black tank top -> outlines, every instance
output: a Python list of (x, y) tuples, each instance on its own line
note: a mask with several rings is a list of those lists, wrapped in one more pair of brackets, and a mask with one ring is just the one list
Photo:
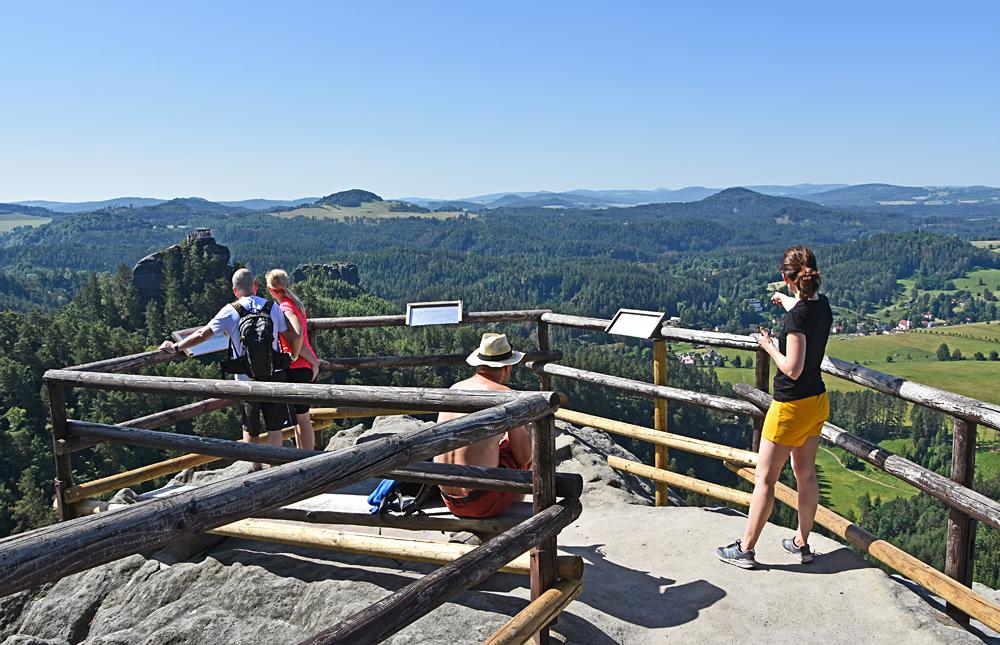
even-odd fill
[(798, 379), (793, 380), (780, 371), (775, 375), (773, 385), (774, 399), (778, 401), (792, 401), (819, 395), (826, 391), (820, 369), (820, 365), (824, 356), (833, 320), (831, 307), (826, 296), (820, 294), (816, 300), (799, 300), (791, 310), (786, 313), (782, 331), (778, 337), (781, 354), (786, 354), (786, 344), (788, 333), (804, 333), (806, 341), (806, 353), (803, 371)]

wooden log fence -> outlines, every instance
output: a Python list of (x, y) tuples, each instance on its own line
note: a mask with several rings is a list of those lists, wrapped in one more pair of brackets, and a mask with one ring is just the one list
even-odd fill
[[(895, 546), (883, 540), (820, 504), (815, 519), (817, 523), (872, 557), (902, 574), (967, 614), (975, 618), (993, 630), (1000, 631), (1000, 605), (977, 594), (967, 587)], [(778, 482), (775, 487), (775, 498), (792, 507), (797, 507), (797, 492)], [(748, 482), (754, 482), (754, 469), (727, 464), (732, 471)]]
[[(165, 450), (186, 450), (197, 456), (280, 465), (328, 453), (321, 451), (247, 443), (231, 440), (197, 436), (71, 420), (68, 424), (68, 433), (92, 439), (124, 443)], [(533, 491), (532, 472), (500, 468), (421, 462), (379, 474), (391, 478), (420, 483), (465, 487), (527, 494)], [(567, 497), (578, 497), (582, 494), (583, 480), (578, 474), (557, 474), (553, 483), (556, 496)], [(99, 486), (92, 482), (75, 487), (66, 493), (67, 501), (74, 502), (89, 496), (120, 488), (119, 480), (105, 481)], [(110, 489), (110, 484), (119, 484)]]
[(679, 388), (651, 384), (642, 381), (632, 380), (550, 363), (527, 363), (528, 368), (537, 372), (594, 384), (649, 398), (661, 398), (738, 415), (754, 417), (764, 416), (756, 406), (741, 400), (696, 392)]
[[(856, 436), (828, 422), (822, 428), (822, 436), (825, 441), (877, 467), (943, 502), (947, 505), (1000, 530), (1000, 502), (991, 499), (963, 485)], [(764, 409), (770, 404), (770, 396), (745, 384), (735, 384), (734, 389), (738, 394)]]
[(663, 432), (628, 423), (563, 408), (560, 408), (555, 414), (556, 419), (581, 426), (588, 426), (615, 434), (712, 458), (750, 465), (756, 465), (758, 457), (757, 453), (667, 432)]
[(336, 625), (304, 641), (302, 645), (360, 644), (379, 643), (464, 591), (482, 582), (519, 554), (556, 536), (560, 530), (579, 517), (582, 510), (579, 500), (564, 500), (549, 507), (522, 523), (492, 539), (467, 554), (427, 575)]
[[(484, 546), (458, 556), (441, 569), (307, 642), (373, 642), (376, 634), (390, 635), (503, 565), (496, 554), (517, 542), (530, 553), (532, 603), (488, 642), (518, 642), (535, 633), (537, 642), (548, 643), (547, 626), (581, 589), (559, 567), (554, 532), (525, 536), (523, 528), (533, 523), (558, 524), (578, 510), (582, 479), (554, 475), (552, 417), (654, 443), (656, 467), (609, 457), (609, 466), (657, 481), (658, 501), (668, 484), (739, 504), (749, 504), (750, 494), (667, 471), (667, 447), (725, 460), (728, 467), (751, 481), (756, 454), (667, 432), (666, 400), (753, 418), (753, 450), (758, 448), (764, 412), (769, 404), (770, 359), (750, 336), (663, 326), (654, 338), (653, 384), (557, 365), (563, 354), (550, 348), (549, 327), (553, 325), (603, 332), (609, 320), (537, 310), (468, 312), (461, 323), (535, 323), (538, 351), (528, 353), (526, 365), (539, 375), (541, 392), (476, 392), (438, 389), (248, 382), (131, 375), (125, 373), (186, 356), (151, 351), (45, 372), (52, 421), (58, 513), (63, 520), (73, 516), (72, 502), (220, 457), (287, 465), (174, 495), (169, 505), (160, 500), (19, 535), (0, 543), (0, 588), (14, 591), (162, 544), (180, 535), (211, 530), (248, 516), (315, 520), (326, 512), (278, 507), (368, 476), (383, 474), (402, 480), (533, 494), (535, 517), (499, 535)], [(977, 424), (1000, 430), (1000, 406), (966, 397), (826, 356), (820, 368), (827, 374), (951, 415), (954, 419), (952, 476), (948, 479), (827, 423), (822, 438), (946, 503), (949, 509), (946, 573), (939, 572), (820, 506), (817, 522), (947, 600), (949, 615), (965, 623), (970, 615), (1000, 630), (1000, 607), (970, 592), (976, 520), (1000, 530), (1000, 503), (972, 490)], [(336, 418), (445, 411), (473, 413), (460, 419), (327, 454), (159, 432), (154, 429), (233, 405), (238, 400), (335, 406), (314, 415), (322, 424)], [(743, 401), (666, 386), (666, 340), (755, 352), (755, 388), (740, 384), (734, 387)], [(198, 395), (212, 397), (112, 426), (67, 419), (64, 388), (76, 386), (142, 393)], [(530, 421), (534, 429), (533, 473), (434, 464), (405, 464), (502, 431)], [(551, 390), (551, 377), (569, 378), (656, 400), (653, 430), (556, 407), (562, 398)], [(118, 441), (192, 453), (94, 482), (73, 486), (69, 454), (103, 441)], [(321, 362), (323, 371), (463, 365), (465, 354), (448, 355), (340, 357)], [(309, 329), (347, 329), (406, 325), (405, 315), (313, 319)], [(796, 493), (778, 484), (778, 499), (794, 505)], [(263, 525), (256, 518), (235, 526)]]
[[(308, 525), (298, 525), (286, 522), (266, 519), (244, 519), (209, 530), (211, 534), (234, 538), (248, 539), (294, 546), (408, 561), (441, 565), (450, 563), (477, 548), (471, 545), (349, 532), (337, 529)], [(570, 555), (559, 555), (557, 559), (557, 568), (560, 578), (578, 580), (582, 578), (584, 565), (581, 557)], [(530, 560), (527, 553), (522, 553), (500, 568), (501, 573), (530, 574)]]
[[(666, 386), (668, 374), (666, 340), (654, 340), (653, 345), (653, 385)], [(668, 429), (668, 400), (663, 398), (654, 398), (654, 427), (656, 431), (666, 433)], [(669, 461), (668, 446), (661, 443), (654, 443), (654, 466), (659, 469), (665, 470), (669, 469)], [(668, 488), (666, 482), (656, 481), (654, 504), (658, 507), (666, 506), (668, 502)]]
[[(975, 520), (971, 515), (951, 506), (949, 512), (947, 530), (945, 573), (962, 584), (971, 588), (973, 580), (976, 528)], [(952, 472), (951, 478), (956, 484), (965, 488), (971, 488), (974, 477), (976, 449), (976, 424), (954, 417), (953, 423)], [(963, 624), (968, 625), (968, 615), (950, 603), (946, 608), (952, 618)]]
[(213, 483), (163, 499), (155, 499), (110, 513), (83, 517), (13, 536), (0, 543), (0, 589), (9, 594), (136, 553), (158, 548), (179, 537), (206, 531), (264, 510), (310, 497), (320, 492), (365, 479), (507, 431), (551, 414), (555, 408), (549, 397), (539, 393), (422, 429), (413, 430), (232, 479)]
[[(123, 422), (121, 425), (150, 430), (194, 418), (198, 416), (237, 405), (238, 401), (226, 399), (208, 399), (191, 403)], [(100, 441), (76, 437), (62, 443), (57, 450), (68, 452), (78, 451), (99, 445)]]
[[(225, 458), (226, 457), (194, 453), (189, 453), (127, 471), (75, 485), (65, 491), (65, 501), (78, 506), (79, 502), (105, 493), (140, 484)], [(294, 436), (294, 426), (282, 429), (283, 440)], [(325, 421), (316, 424), (315, 428), (319, 430), (328, 428), (331, 424)], [(94, 443), (100, 441), (93, 438)]]
[[(355, 369), (417, 368), (422, 367), (442, 367), (466, 365), (468, 354), (445, 354), (443, 355), (385, 356), (351, 357), (342, 357), (330, 359), (320, 359), (320, 366), (322, 371), (333, 371)], [(544, 361), (557, 361), (562, 359), (562, 353), (557, 351), (536, 351), (526, 353), (525, 360)]]
[(532, 602), (486, 640), (482, 645), (522, 645), (542, 628), (553, 620), (582, 592), (582, 580), (561, 580)]
[(66, 370), (48, 370), (43, 376), (44, 381), (108, 390), (160, 394), (183, 394), (206, 395), (218, 398), (277, 403), (341, 406), (370, 406), (394, 409), (407, 409), (429, 411), (471, 412), (533, 396), (543, 395), (554, 404), (559, 398), (555, 392), (528, 393), (512, 391), (481, 391), (434, 388), (307, 384), (187, 378), (81, 372)]
[(662, 469), (617, 457), (612, 455), (608, 457), (608, 465), (615, 469), (667, 484), (712, 497), (721, 500), (746, 506), (750, 506), (751, 494), (724, 486), (701, 480)]
[(820, 366), (824, 372), (880, 392), (930, 408), (969, 422), (1000, 430), (1000, 406), (908, 380), (827, 356)]
[(64, 368), (68, 370), (94, 372), (114, 373), (127, 372), (162, 363), (185, 359), (187, 355), (180, 352), (167, 352), (159, 350), (152, 350), (135, 354), (98, 361)]
[[(550, 415), (536, 421), (532, 426), (532, 501), (534, 517), (539, 516), (556, 504), (555, 468), (554, 418)], [(557, 546), (557, 530), (546, 537), (533, 543), (530, 555), (531, 568), (530, 591), (532, 600), (537, 599), (556, 582), (558, 575), (556, 564)], [(547, 626), (542, 626), (535, 641), (540, 645), (548, 645), (550, 639)]]

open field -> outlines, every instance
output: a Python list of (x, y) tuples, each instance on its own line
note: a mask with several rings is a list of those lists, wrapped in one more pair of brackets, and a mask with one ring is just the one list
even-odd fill
[(0, 233), (9, 231), (20, 226), (38, 226), (48, 224), (51, 220), (51, 218), (28, 215), (17, 213), (5, 213), (0, 215)]
[(1000, 240), (982, 240), (980, 241), (972, 241), (971, 244), (979, 248), (987, 248), (996, 247), (991, 249), (994, 251), (1000, 253)]
[(817, 459), (821, 492), (831, 508), (839, 513), (844, 514), (850, 510), (859, 515), (857, 500), (867, 492), (872, 498), (879, 497), (884, 501), (904, 497), (910, 497), (919, 493), (917, 489), (876, 468), (866, 464), (863, 470), (849, 470), (841, 464), (845, 454), (841, 449), (821, 446)]
[(368, 202), (358, 207), (345, 207), (326, 205), (304, 207), (289, 211), (274, 213), (274, 216), (284, 218), (305, 217), (317, 219), (346, 220), (350, 218), (360, 218), (379, 219), (417, 217), (436, 219), (451, 219), (462, 215), (462, 211), (436, 212), (427, 213), (415, 212), (393, 211), (389, 208), (395, 202)]
[[(956, 290), (918, 290), (918, 295), (927, 294), (934, 299), (941, 294), (952, 294), (960, 290), (967, 290), (975, 294), (981, 295), (982, 291), (987, 288), (994, 291), (1000, 290), (1000, 269), (977, 269), (970, 272), (966, 277), (953, 279)], [(896, 303), (891, 306), (877, 309), (872, 316), (881, 321), (894, 323), (907, 315), (907, 310), (902, 303), (908, 300), (916, 283), (915, 279), (905, 279), (897, 281), (901, 288), (901, 292), (897, 299)], [(979, 284), (980, 280), (984, 283)]]

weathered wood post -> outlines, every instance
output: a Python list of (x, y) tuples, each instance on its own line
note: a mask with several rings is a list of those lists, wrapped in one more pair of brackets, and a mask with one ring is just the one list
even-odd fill
[[(653, 376), (655, 385), (667, 385), (667, 350), (666, 341), (662, 339), (653, 340), (654, 356), (654, 363)], [(656, 398), (654, 402), (654, 429), (658, 431), (668, 431), (668, 403), (666, 399)], [(669, 470), (669, 458), (667, 446), (655, 445), (655, 451), (654, 464), (657, 469)], [(661, 482), (656, 482), (655, 499), (655, 506), (668, 506), (668, 484)]]
[[(555, 503), (555, 468), (554, 417), (550, 415), (533, 422), (532, 462), (533, 476), (532, 480), (533, 514), (537, 515)], [(532, 600), (536, 600), (556, 582), (557, 572), (556, 565), (557, 543), (556, 537), (552, 537), (531, 550), (530, 592)], [(535, 636), (535, 642), (539, 645), (548, 645), (550, 641), (547, 625)]]
[[(770, 357), (764, 349), (760, 348), (756, 350), (754, 367), (755, 369), (755, 387), (760, 390), (766, 393), (770, 392)], [(764, 419), (762, 418), (754, 418), (753, 425), (752, 450), (758, 452), (760, 442)]]
[(67, 418), (65, 394), (65, 386), (61, 383), (50, 381), (46, 383), (49, 402), (52, 427), (53, 452), (55, 461), (55, 477), (54, 482), (56, 510), (60, 520), (71, 519), (74, 515), (72, 505), (68, 503), (65, 497), (65, 493), (73, 484), (72, 479), (71, 452), (66, 448), (67, 430)]
[[(948, 520), (945, 574), (968, 587), (972, 587), (976, 525), (975, 520), (962, 511), (950, 506)], [(976, 424), (957, 418), (953, 418), (953, 446), (951, 479), (962, 486), (971, 487), (973, 483), (976, 447)], [(946, 612), (960, 624), (968, 625), (969, 616), (949, 603)]]
[[(540, 320), (538, 320), (536, 329), (537, 335), (537, 344), (540, 352), (550, 351), (549, 324)], [(551, 391), (551, 377), (543, 373), (539, 373), (540, 391)]]

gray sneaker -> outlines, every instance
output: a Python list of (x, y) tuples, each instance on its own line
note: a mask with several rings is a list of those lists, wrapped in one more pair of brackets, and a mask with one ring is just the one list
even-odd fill
[(800, 547), (796, 544), (794, 535), (793, 537), (784, 539), (781, 544), (785, 551), (793, 555), (798, 557), (801, 563), (805, 564), (813, 561), (814, 556), (808, 544)]
[(740, 539), (733, 543), (726, 546), (717, 548), (716, 553), (718, 558), (722, 561), (744, 569), (756, 569), (755, 550), (742, 551)]

